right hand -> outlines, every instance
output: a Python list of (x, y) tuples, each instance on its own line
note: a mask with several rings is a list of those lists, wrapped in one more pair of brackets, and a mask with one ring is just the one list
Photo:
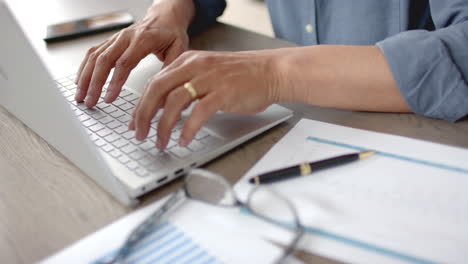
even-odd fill
[(163, 67), (169, 64), (188, 48), (188, 41), (187, 29), (195, 11), (192, 0), (171, 0), (167, 1), (160, 1), (152, 7), (144, 18), (131, 26), (118, 32), (109, 39), (94, 47), (89, 49), (80, 67), (75, 81), (78, 87), (75, 99), (78, 103), (85, 100), (86, 107), (93, 108), (99, 100), (104, 85), (112, 69), (115, 68), (111, 81), (104, 99), (106, 103), (111, 103), (117, 98), (132, 69), (136, 67), (141, 60), (151, 53), (155, 54), (164, 63)]

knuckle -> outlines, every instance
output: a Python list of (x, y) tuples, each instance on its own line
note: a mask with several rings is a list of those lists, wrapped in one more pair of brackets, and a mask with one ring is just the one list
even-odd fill
[(171, 106), (173, 106), (178, 102), (181, 95), (177, 90), (170, 92), (167, 97), (166, 101), (166, 105), (170, 107)]
[(97, 64), (100, 65), (105, 65), (109, 64), (110, 60), (110, 57), (108, 53), (107, 52), (103, 52), (105, 53), (100, 54), (97, 59)]
[(116, 67), (119, 68), (129, 68), (131, 63), (129, 58), (125, 56), (118, 59), (118, 60), (116, 64)]
[(99, 47), (96, 46), (89, 48), (86, 55), (90, 56), (90, 55), (94, 53), (98, 48)]
[(97, 57), (100, 55), (96, 52), (98, 51), (96, 51), (92, 52), (89, 56), (89, 61), (95, 62), (97, 59)]
[(120, 35), (125, 37), (130, 35), (132, 31), (132, 28), (130, 27), (128, 27), (123, 29), (119, 32), (119, 36)]
[(137, 113), (136, 111), (135, 117), (135, 121), (139, 124), (144, 124), (148, 122), (150, 118), (148, 112), (146, 111), (142, 108), (141, 107)]

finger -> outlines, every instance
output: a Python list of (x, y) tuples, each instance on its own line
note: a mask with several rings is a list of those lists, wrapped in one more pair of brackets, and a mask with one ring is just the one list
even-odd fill
[(106, 49), (110, 46), (112, 42), (108, 41), (103, 45), (90, 54), (80, 76), (77, 87), (78, 89), (77, 93), (75, 96), (75, 100), (79, 102), (82, 102), (87, 94), (89, 83), (91, 79), (94, 69), (97, 57)]
[(150, 53), (148, 49), (140, 46), (139, 41), (133, 41), (131, 45), (124, 52), (117, 61), (115, 65), (114, 73), (107, 91), (105, 98), (105, 102), (109, 103), (115, 100), (118, 96), (131, 71), (137, 66), (140, 61)]
[(139, 140), (143, 140), (146, 136), (147, 126), (159, 108), (164, 105), (165, 99), (169, 92), (178, 87), (182, 86), (189, 78), (194, 73), (185, 67), (170, 73), (157, 76), (150, 82), (143, 95), (140, 99), (132, 115), (133, 117), (133, 124), (136, 131), (136, 138)]
[(181, 136), (179, 140), (179, 145), (183, 147), (188, 146), (193, 139), (196, 134), (200, 129), (209, 119), (212, 116), (219, 110), (222, 109), (223, 103), (223, 98), (219, 96), (219, 93), (214, 92), (209, 94), (200, 100), (195, 106), (192, 111), (190, 115), (184, 124)]
[(186, 49), (184, 45), (179, 42), (181, 41), (175, 41), (173, 45), (170, 46), (165, 55), (164, 63), (162, 68), (164, 68), (171, 64), (174, 61), (183, 53)]
[(77, 75), (75, 79), (75, 84), (78, 84), (78, 82), (80, 78), (82, 72), (87, 62), (90, 55), (94, 52), (100, 47), (108, 42), (108, 40), (105, 41), (97, 46), (90, 48), (86, 53), (84, 58), (81, 63), (77, 73)]
[(122, 54), (128, 46), (128, 43), (125, 41), (116, 41), (104, 51), (100, 54), (96, 61), (96, 65), (94, 69), (87, 94), (86, 101), (86, 106), (91, 108), (96, 105), (98, 101), (101, 94), (102, 89), (108, 77), (111, 70), (114, 66), (117, 60)]
[(180, 118), (182, 111), (190, 105), (193, 99), (191, 95), (185, 88), (181, 86), (169, 93), (167, 97), (163, 112), (158, 124), (158, 134), (157, 147), (160, 149), (165, 149), (170, 139), (171, 133), (175, 125)]

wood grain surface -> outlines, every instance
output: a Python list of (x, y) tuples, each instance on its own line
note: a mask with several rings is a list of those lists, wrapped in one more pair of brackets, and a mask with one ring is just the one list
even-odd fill
[[(0, 263), (29, 263), (36, 262), (58, 251), (132, 211), (118, 203), (81, 171), (3, 108), (0, 109)], [(204, 167), (222, 174), (233, 184), (268, 151), (299, 119), (304, 117), (331, 123), (426, 140), (439, 143), (468, 148), (468, 120), (454, 123), (426, 118), (410, 114), (390, 114), (344, 111), (316, 107), (299, 104), (289, 103), (283, 104), (295, 111), (294, 118), (253, 139), (211, 162)], [(219, 24), (192, 40), (192, 48), (211, 50), (244, 50), (289, 47), (294, 45), (284, 41), (270, 38), (221, 24)], [(157, 200), (175, 190), (181, 185), (181, 181), (177, 180), (142, 197), (142, 206)], [(303, 252), (298, 255), (308, 263), (336, 263), (330, 260)]]

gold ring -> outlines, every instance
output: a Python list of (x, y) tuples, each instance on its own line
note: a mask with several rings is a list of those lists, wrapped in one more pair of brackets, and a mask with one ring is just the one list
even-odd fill
[(197, 97), (197, 92), (194, 87), (190, 82), (186, 82), (183, 87), (189, 92), (193, 100), (194, 99)]

